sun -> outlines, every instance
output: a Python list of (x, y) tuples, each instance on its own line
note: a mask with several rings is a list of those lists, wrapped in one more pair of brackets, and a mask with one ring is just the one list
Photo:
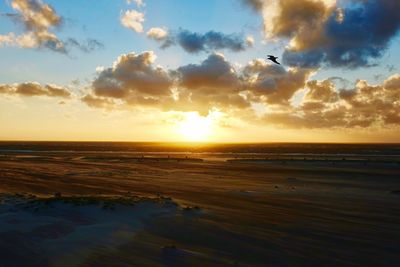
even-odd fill
[(198, 142), (207, 141), (212, 133), (213, 129), (213, 118), (210, 116), (205, 117), (201, 116), (196, 112), (191, 112), (185, 114), (184, 118), (178, 122), (178, 131), (181, 136), (186, 140), (184, 141), (189, 141)]

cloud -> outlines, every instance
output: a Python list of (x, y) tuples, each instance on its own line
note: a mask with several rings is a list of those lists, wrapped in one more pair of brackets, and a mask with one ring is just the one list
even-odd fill
[(392, 40), (398, 33), (400, 29), (400, 2), (396, 0), (352, 0), (346, 1), (324, 0), (292, 0), (258, 1), (242, 0), (252, 8), (262, 13), (264, 20), (264, 32), (269, 39), (286, 39), (290, 42), (283, 55), (283, 62), (291, 66), (315, 68), (324, 65), (332, 67), (341, 67), (354, 68), (373, 65), (375, 60), (380, 58), (384, 53)]
[(59, 26), (61, 22), (61, 19), (50, 5), (44, 3), (39, 0), (13, 0), (11, 3), (12, 8), (16, 10), (20, 13), (19, 19), (24, 23), (26, 29), (34, 31), (46, 31), (49, 27), (54, 26)]
[(154, 27), (156, 28), (151, 28), (147, 33), (147, 37), (148, 37), (155, 40), (159, 41), (163, 41), (168, 38), (168, 33), (165, 29)]
[(13, 92), (14, 88), (12, 86), (5, 84), (0, 84), (0, 94), (11, 94)]
[(318, 81), (314, 80), (307, 83), (307, 88), (308, 86), (309, 90), (305, 96), (306, 100), (311, 101), (319, 101), (323, 102), (328, 103), (336, 102), (338, 99), (338, 95), (335, 86), (335, 84), (329, 79), (330, 80)]
[(242, 0), (243, 3), (249, 5), (254, 11), (258, 11), (262, 9), (264, 4), (263, 1), (264, 0)]
[(131, 29), (135, 31), (135, 32), (142, 33), (143, 31), (143, 27), (142, 23), (145, 21), (144, 14), (132, 9), (133, 10), (128, 10), (121, 16), (120, 21), (123, 26), (129, 29)]
[(203, 34), (187, 31), (189, 30), (179, 30), (178, 32), (169, 34), (162, 38), (153, 38), (154, 35), (148, 36), (160, 42), (162, 48), (166, 48), (177, 45), (184, 49), (186, 52), (191, 53), (207, 52), (212, 51), (225, 49), (236, 52), (243, 51), (249, 47), (253, 46), (253, 39), (249, 38), (245, 38), (238, 34), (225, 34), (220, 32), (212, 31), (207, 32)]
[(231, 65), (225, 58), (222, 54), (212, 54), (200, 64), (191, 64), (184, 66), (178, 68), (177, 71), (180, 75), (180, 85), (181, 85), (187, 88), (197, 89), (200, 88), (211, 88), (219, 90), (223, 88), (231, 88), (238, 84), (238, 79), (234, 69)]
[(252, 46), (253, 46), (255, 41), (253, 36), (248, 36), (247, 35), (246, 40), (247, 45), (251, 47)]
[(13, 45), (16, 41), (15, 35), (12, 33), (11, 33), (4, 35), (0, 35), (0, 46), (6, 46)]
[(144, 6), (145, 4), (143, 0), (126, 0), (127, 4), (132, 4), (130, 3), (135, 2), (135, 4), (139, 7)]
[[(267, 63), (264, 59), (254, 59), (242, 67), (236, 68), (220, 53), (212, 53), (199, 63), (183, 65), (171, 71), (155, 65), (155, 56), (153, 52), (148, 51), (139, 54), (133, 53), (121, 55), (110, 68), (102, 68), (91, 84), (90, 89), (81, 101), (92, 107), (112, 109), (125, 108), (149, 108), (163, 111), (194, 112), (205, 115), (215, 109), (227, 114), (233, 114), (238, 118), (256, 123), (267, 123), (292, 128), (318, 128), (387, 127), (391, 125), (400, 125), (400, 74), (392, 75), (379, 85), (370, 85), (366, 80), (358, 80), (353, 87), (343, 89), (342, 86), (349, 86), (348, 82), (339, 82), (337, 77), (321, 80), (309, 80), (315, 69), (291, 68), (286, 69), (279, 65)], [(259, 111), (253, 109), (254, 105), (265, 107), (265, 113), (259, 122)], [(298, 103), (293, 103), (294, 94), (301, 91), (305, 93)], [(7, 91), (8, 87), (0, 90)]]
[(203, 61), (199, 64), (191, 64), (180, 67), (176, 70), (178, 78), (176, 83), (179, 89), (179, 97), (175, 104), (176, 107), (183, 107), (184, 110), (197, 111), (202, 114), (206, 114), (214, 108), (223, 109), (241, 109), (250, 107), (250, 103), (240, 94), (242, 87), (239, 75), (235, 70), (232, 65), (222, 54), (215, 53), (210, 55)]
[(243, 75), (247, 88), (254, 98), (259, 98), (264, 99), (267, 103), (271, 104), (290, 105), (289, 101), (298, 90), (303, 89), (309, 76), (313, 72), (309, 69), (302, 69), (294, 68), (287, 70), (280, 65), (272, 64), (274, 65), (269, 64), (263, 59), (255, 59), (248, 63), (243, 70)]
[(385, 80), (384, 85), (385, 89), (387, 90), (394, 91), (399, 90), (400, 86), (400, 74), (396, 74), (391, 76), (390, 75), (389, 79)]
[(166, 111), (195, 111), (205, 114), (214, 108), (226, 109), (230, 107), (243, 109), (251, 106), (239, 93), (241, 84), (239, 75), (222, 54), (212, 54), (199, 64), (190, 64), (182, 66), (174, 70), (166, 70), (161, 67), (154, 67), (155, 56), (153, 52), (149, 51), (139, 54), (133, 53), (121, 55), (114, 63), (112, 68), (103, 68), (91, 84), (91, 89), (88, 93), (89, 97), (85, 98), (84, 102), (93, 107), (110, 106), (108, 100), (116, 101), (120, 104), (130, 106), (136, 106), (157, 108)]
[(24, 83), (14, 84), (10, 85), (4, 84), (0, 84), (0, 94), (4, 94), (24, 96), (28, 97), (37, 96), (44, 96), (53, 97), (68, 98), (72, 96), (71, 92), (66, 88), (51, 84), (43, 85), (36, 82), (26, 82)]
[(92, 87), (95, 95), (105, 97), (125, 99), (132, 99), (138, 96), (142, 96), (145, 98), (151, 98), (152, 96), (167, 95), (170, 93), (170, 88), (172, 82), (167, 72), (162, 67), (154, 67), (153, 63), (156, 57), (152, 51), (149, 51), (139, 54), (132, 53), (120, 55), (111, 68), (106, 68), (100, 71), (97, 77), (92, 83)]
[(87, 53), (93, 52), (93, 51), (101, 49), (104, 49), (104, 44), (98, 40), (89, 38), (84, 42), (83, 43), (73, 38), (68, 38), (66, 42), (67, 47), (68, 46), (72, 46), (77, 48), (81, 51)]
[(108, 98), (96, 97), (90, 94), (87, 94), (81, 98), (81, 101), (88, 105), (89, 107), (98, 108), (102, 108), (109, 109), (115, 106), (115, 102), (111, 99)]
[(25, 48), (46, 48), (57, 52), (66, 53), (66, 50), (63, 42), (59, 40), (55, 34), (50, 32), (50, 29), (61, 25), (62, 20), (61, 18), (50, 5), (46, 4), (39, 0), (13, 0), (11, 3), (11, 7), (19, 13), (13, 16), (12, 15), (13, 20), (23, 25), (26, 31), (26, 32), (20, 35), (15, 35), (13, 32), (6, 35), (0, 35), (0, 44), (7, 45), (24, 47)]
[(67, 54), (69, 51), (69, 47), (74, 47), (84, 52), (88, 53), (104, 47), (104, 46), (100, 41), (93, 39), (88, 39), (82, 43), (73, 38), (69, 38), (65, 41), (60, 40), (51, 30), (59, 28), (61, 25), (63, 20), (50, 5), (46, 4), (40, 0), (14, 0), (11, 3), (11, 7), (18, 13), (14, 14), (2, 14), (13, 20), (14, 22), (23, 26), (24, 32), (20, 34), (16, 34), (12, 32), (0, 36), (0, 46), (14, 46), (24, 48), (47, 49), (57, 52)]
[(215, 108), (223, 110), (247, 109), (251, 107), (252, 102), (281, 105), (290, 105), (289, 101), (295, 92), (303, 88), (311, 70), (296, 69), (286, 70), (279, 66), (271, 65), (260, 59), (252, 61), (243, 68), (238, 70), (220, 53), (212, 53), (204, 60), (198, 64), (190, 64), (179, 67), (174, 70), (166, 70), (161, 67), (154, 67), (155, 54), (150, 51), (139, 54), (133, 53), (121, 55), (111, 68), (103, 68), (99, 70), (98, 75), (92, 83), (90, 94), (96, 97), (121, 101), (124, 105), (135, 105), (159, 108), (163, 110), (184, 111), (197, 111), (204, 114)]
[(393, 125), (400, 125), (400, 75), (396, 74), (387, 78), (381, 85), (370, 85), (366, 80), (359, 80), (351, 90), (337, 90), (331, 80), (317, 81), (312, 81), (308, 82), (308, 86), (309, 90), (302, 105), (297, 108), (293, 107), (286, 111), (271, 112), (263, 118), (266, 122), (280, 125), (291, 128), (349, 128), (358, 127), (362, 128), (371, 127), (387, 127)]

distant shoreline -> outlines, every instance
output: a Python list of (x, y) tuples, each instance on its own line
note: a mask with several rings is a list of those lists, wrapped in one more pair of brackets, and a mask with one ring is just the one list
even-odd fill
[(383, 156), (400, 155), (400, 144), (333, 144), (311, 143), (240, 143), (224, 143), (215, 144), (205, 143), (175, 143), (139, 142), (62, 142), (40, 141), (0, 141), (0, 153), (25, 153), (48, 152), (90, 152), (113, 153), (117, 152), (132, 153), (169, 153), (172, 155), (175, 153), (190, 153), (231, 154), (249, 155), (253, 154), (258, 155), (262, 154), (269, 155), (313, 155), (317, 156), (332, 155), (341, 155), (345, 156), (350, 155), (379, 155)]

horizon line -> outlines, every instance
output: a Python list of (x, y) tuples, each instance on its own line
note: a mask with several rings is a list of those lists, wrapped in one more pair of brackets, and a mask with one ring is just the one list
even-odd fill
[(169, 144), (182, 144), (205, 145), (212, 145), (235, 144), (244, 144), (242, 145), (251, 144), (372, 144), (370, 145), (376, 144), (389, 145), (391, 144), (400, 145), (400, 142), (339, 142), (306, 142), (284, 141), (257, 141), (253, 142), (249, 141), (237, 142), (234, 141), (230, 142), (226, 142), (192, 141), (136, 141), (130, 140), (132, 141), (112, 140), (23, 140), (19, 139), (19, 140), (6, 139), (2, 140), (0, 138), (0, 143), (11, 142), (30, 142), (41, 143), (39, 142), (46, 143), (54, 142), (65, 143), (136, 143)]

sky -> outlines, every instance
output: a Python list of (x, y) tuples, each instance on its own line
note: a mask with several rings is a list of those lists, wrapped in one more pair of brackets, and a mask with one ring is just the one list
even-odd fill
[[(0, 0), (0, 140), (129, 141), (274, 142), (400, 142), (400, 2), (396, 0), (206, 0), (199, 1), (175, 0)], [(280, 65), (268, 60), (267, 55), (277, 55)]]

